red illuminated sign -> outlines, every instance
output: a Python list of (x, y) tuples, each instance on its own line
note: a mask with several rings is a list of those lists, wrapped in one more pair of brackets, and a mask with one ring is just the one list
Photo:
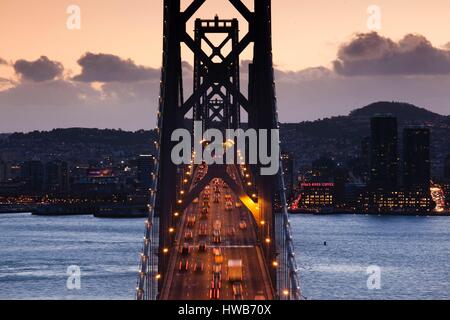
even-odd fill
[(302, 188), (309, 187), (334, 187), (335, 185), (334, 183), (330, 182), (328, 183), (302, 183), (301, 186)]

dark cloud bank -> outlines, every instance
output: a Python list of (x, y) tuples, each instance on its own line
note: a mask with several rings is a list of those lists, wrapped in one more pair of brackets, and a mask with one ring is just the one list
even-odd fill
[(38, 60), (34, 61), (19, 60), (15, 62), (14, 67), (15, 72), (19, 75), (24, 79), (39, 82), (45, 81), (52, 80), (58, 77), (61, 77), (64, 70), (64, 68), (61, 63), (55, 61), (51, 61), (48, 57), (42, 55)]
[[(450, 51), (434, 47), (426, 38), (418, 35), (407, 35), (398, 42), (374, 33), (356, 35), (348, 42), (341, 46), (331, 69), (320, 66), (299, 71), (285, 71), (275, 68), (280, 118), (281, 122), (297, 122), (345, 114), (356, 108), (378, 101), (391, 100), (409, 102), (442, 114), (449, 114), (448, 103), (450, 96)], [(44, 56), (35, 61), (20, 60), (12, 65), (20, 80), (7, 90), (0, 91), (0, 132), (22, 131), (76, 126), (121, 128), (130, 130), (154, 127), (159, 91), (160, 70), (138, 65), (131, 60), (108, 54), (88, 52), (78, 60), (82, 72), (71, 79), (63, 77), (64, 69), (61, 64)], [(192, 64), (183, 61), (186, 97), (191, 89)], [(242, 61), (242, 90), (247, 90), (246, 76), (248, 61)], [(94, 89), (90, 82), (102, 82), (101, 89)]]
[(131, 59), (125, 60), (115, 55), (107, 54), (94, 54), (88, 52), (78, 60), (78, 64), (83, 68), (81, 74), (74, 77), (73, 80), (77, 81), (86, 82), (131, 82), (148, 80), (159, 79), (160, 77), (160, 70), (136, 65)]
[(397, 42), (385, 37), (380, 36), (376, 33), (368, 33), (366, 34), (357, 34), (352, 41), (342, 46), (338, 53), (338, 59), (333, 63), (335, 71), (341, 75), (347, 76), (370, 75), (437, 75), (450, 74), (450, 51), (434, 47), (424, 36), (409, 34)]

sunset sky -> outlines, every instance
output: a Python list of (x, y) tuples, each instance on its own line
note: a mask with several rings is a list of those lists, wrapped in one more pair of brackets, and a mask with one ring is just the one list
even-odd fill
[[(162, 0), (0, 0), (0, 132), (23, 131), (61, 127), (105, 127), (129, 129), (152, 128), (154, 124), (161, 59), (162, 33)], [(413, 103), (443, 114), (449, 114), (450, 84), (450, 1), (434, 0), (314, 0), (273, 0), (274, 63), (277, 69), (278, 95), (281, 122), (310, 120), (347, 113), (351, 110), (378, 100), (400, 100)], [(224, 18), (235, 17), (235, 12), (226, 0), (207, 0), (205, 7), (199, 13), (200, 17), (211, 18), (217, 13)], [(381, 29), (377, 34), (371, 34), (367, 27), (369, 5), (379, 5), (382, 14)], [(68, 30), (66, 9), (71, 3), (81, 7), (81, 30)], [(111, 74), (93, 63), (113, 63), (123, 74)], [(184, 57), (192, 64), (190, 55)], [(35, 63), (41, 57), (47, 57)]]

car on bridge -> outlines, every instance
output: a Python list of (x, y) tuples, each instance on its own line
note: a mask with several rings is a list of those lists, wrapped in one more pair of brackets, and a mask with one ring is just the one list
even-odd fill
[(232, 287), (233, 291), (233, 295), (235, 300), (243, 300), (243, 288), (241, 283), (234, 283)]
[(207, 225), (205, 224), (201, 224), (199, 229), (199, 233), (198, 235), (203, 238), (207, 236)]
[(179, 272), (185, 272), (189, 270), (189, 261), (186, 259), (184, 259), (179, 262), (179, 269), (178, 267)]
[(207, 220), (208, 218), (208, 208), (203, 208), (201, 211), (200, 219), (203, 220)]
[(213, 239), (213, 243), (216, 244), (220, 244), (222, 241), (221, 236), (214, 236)]
[(210, 300), (220, 300), (220, 289), (216, 289), (212, 288), (211, 290), (210, 288)]
[(222, 279), (221, 272), (214, 272), (213, 275), (211, 287), (213, 288), (220, 289), (221, 287), (221, 281)]
[(186, 243), (181, 247), (180, 252), (181, 254), (187, 256), (185, 255), (189, 255), (191, 251), (191, 246), (190, 248), (189, 244)]
[(229, 281), (233, 283), (238, 283), (242, 282), (243, 278), (243, 265), (242, 260), (229, 260), (228, 263), (228, 281)]
[(202, 261), (198, 260), (194, 265), (194, 272), (199, 273), (203, 272), (204, 270), (204, 263)]
[(184, 237), (185, 240), (188, 241), (193, 240), (193, 232), (191, 231), (186, 231)]
[(200, 242), (200, 244), (198, 246), (198, 252), (203, 253), (205, 253), (207, 251), (207, 247), (205, 242)]
[(189, 215), (187, 219), (187, 224), (188, 228), (193, 228), (196, 222), (196, 218), (195, 215)]
[(225, 205), (225, 210), (229, 212), (233, 210), (233, 206), (231, 202), (229, 201), (227, 201)]
[(220, 264), (214, 264), (212, 268), (213, 273), (215, 273), (219, 272), (219, 274), (222, 270), (222, 265)]
[(216, 230), (220, 231), (222, 224), (220, 220), (216, 220), (213, 225), (214, 230)]
[(222, 254), (220, 250), (219, 251), (214, 253), (214, 263), (218, 265), (221, 265), (223, 263), (224, 259)]

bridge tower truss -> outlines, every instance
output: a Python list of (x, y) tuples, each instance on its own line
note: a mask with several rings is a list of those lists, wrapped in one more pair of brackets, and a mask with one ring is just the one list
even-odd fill
[[(158, 294), (163, 286), (170, 259), (164, 251), (175, 247), (175, 235), (173, 231), (180, 221), (182, 212), (211, 180), (217, 177), (223, 179), (240, 198), (254, 215), (257, 232), (276, 297), (280, 299), (300, 300), (301, 294), (286, 202), (284, 182), (281, 166), (277, 175), (271, 176), (259, 175), (261, 164), (250, 166), (254, 177), (254, 187), (248, 188), (239, 177), (236, 184), (230, 176), (230, 168), (226, 165), (214, 165), (208, 169), (208, 174), (199, 182), (185, 181), (178, 178), (193, 172), (192, 166), (176, 166), (171, 159), (171, 154), (176, 142), (171, 141), (172, 134), (176, 129), (188, 127), (193, 120), (202, 122), (203, 129), (215, 128), (222, 129), (237, 129), (241, 127), (241, 109), (248, 115), (248, 127), (256, 130), (265, 129), (279, 129), (272, 56), (271, 11), (271, 0), (254, 0), (253, 12), (240, 0), (228, 0), (248, 25), (247, 33), (240, 40), (238, 19), (222, 20), (218, 16), (210, 20), (196, 19), (193, 38), (187, 31), (187, 24), (207, 0), (192, 0), (185, 10), (181, 10), (180, 0), (164, 0), (163, 56), (157, 130), (159, 135), (157, 162), (153, 188), (150, 192), (149, 213), (140, 264), (136, 296), (138, 300), (158, 299)], [(183, 96), (182, 43), (194, 54), (193, 83), (193, 92), (185, 101)], [(248, 95), (242, 94), (240, 86), (240, 55), (253, 44), (253, 59), (249, 64)], [(215, 44), (209, 37), (210, 33), (226, 35), (222, 42)], [(193, 186), (188, 194), (179, 199), (179, 190), (186, 184)], [(192, 111), (192, 120), (186, 122), (187, 114)], [(256, 192), (258, 196), (254, 203), (251, 194)], [(234, 172), (243, 173), (236, 164)], [(159, 225), (155, 225), (155, 216), (159, 216)], [(269, 144), (272, 139), (268, 139), (267, 151), (271, 149)], [(276, 260), (277, 268), (272, 267)]]

